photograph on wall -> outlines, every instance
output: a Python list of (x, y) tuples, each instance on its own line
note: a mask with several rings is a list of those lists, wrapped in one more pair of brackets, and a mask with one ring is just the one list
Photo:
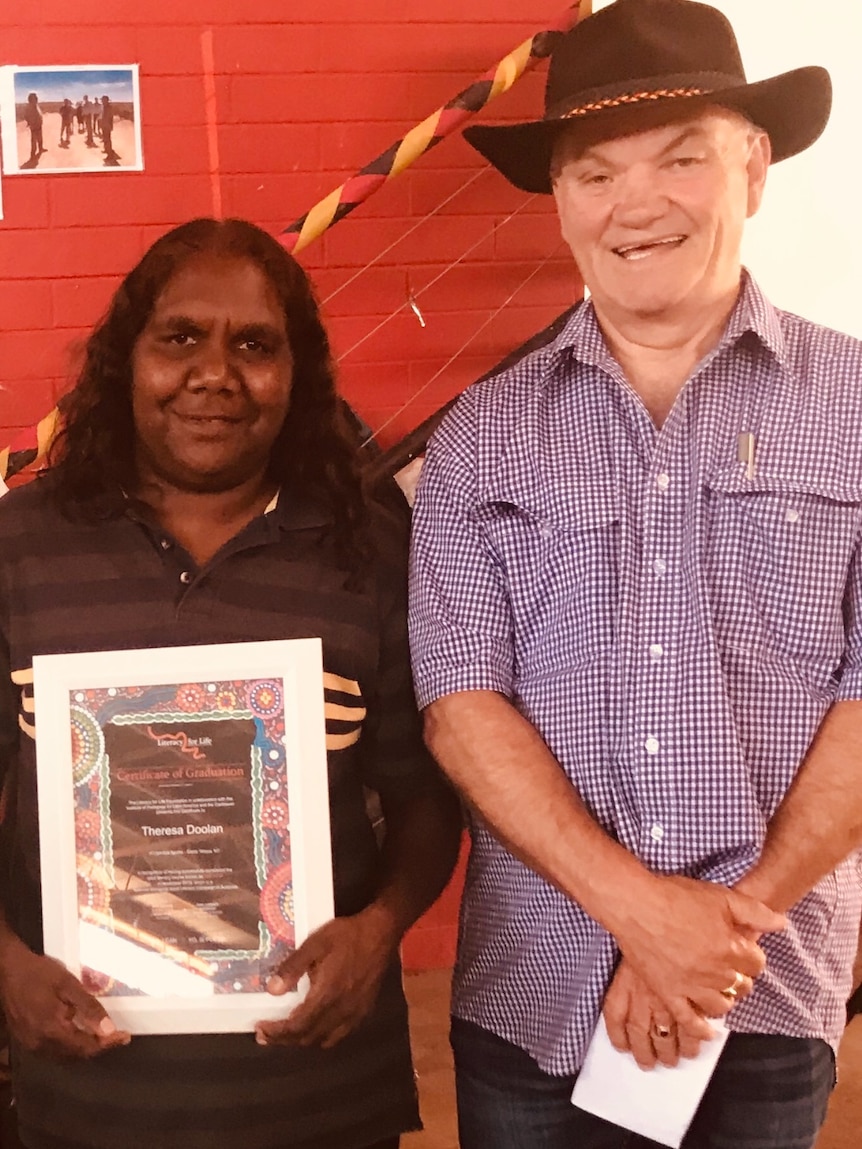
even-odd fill
[(3, 163), (6, 174), (51, 173), (143, 170), (141, 138), (138, 65), (110, 66), (40, 66), (6, 66), (0, 69), (0, 112), (3, 124)]

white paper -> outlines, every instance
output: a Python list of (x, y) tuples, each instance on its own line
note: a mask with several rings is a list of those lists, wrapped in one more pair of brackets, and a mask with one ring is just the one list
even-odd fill
[(583, 1067), (577, 1079), (571, 1098), (573, 1104), (589, 1113), (665, 1145), (678, 1149), (694, 1116), (727, 1039), (728, 1032), (721, 1021), (710, 1020), (717, 1037), (703, 1044), (696, 1059), (682, 1059), (674, 1069), (659, 1064), (653, 1070), (641, 1070), (631, 1054), (618, 1052), (612, 1045), (602, 1016), (592, 1038)]
[(1, 475), (0, 477), (0, 497), (1, 497), (8, 492), (8, 488)]

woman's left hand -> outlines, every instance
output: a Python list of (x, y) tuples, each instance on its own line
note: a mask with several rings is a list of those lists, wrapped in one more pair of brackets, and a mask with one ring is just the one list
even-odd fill
[(384, 913), (373, 904), (354, 916), (333, 919), (311, 934), (296, 951), (276, 969), (266, 985), (269, 993), (279, 995), (295, 990), (300, 978), (307, 973), (311, 984), (306, 998), (283, 1020), (258, 1022), (255, 1032), (258, 1044), (297, 1046), (319, 1045), (328, 1049), (340, 1042), (369, 1015), (376, 1001), (382, 979), (396, 951), (398, 939)]

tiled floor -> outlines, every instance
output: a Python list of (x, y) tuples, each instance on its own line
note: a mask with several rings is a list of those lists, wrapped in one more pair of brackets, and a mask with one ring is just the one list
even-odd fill
[[(410, 1004), (414, 1054), (419, 1079), (421, 1108), (425, 1131), (402, 1138), (402, 1149), (458, 1149), (451, 1058), (448, 1042), (449, 971), (433, 971), (406, 976), (407, 995)], [(859, 1149), (862, 1144), (862, 1017), (857, 1017), (847, 1030), (839, 1055), (839, 1083), (832, 1098), (828, 1119), (816, 1149)]]

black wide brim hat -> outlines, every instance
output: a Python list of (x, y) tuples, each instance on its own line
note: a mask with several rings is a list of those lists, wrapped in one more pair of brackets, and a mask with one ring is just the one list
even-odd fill
[(543, 120), (507, 126), (474, 126), (465, 130), (464, 137), (514, 185), (528, 192), (551, 193), (550, 166), (555, 138), (581, 124), (585, 140), (593, 142), (645, 128), (707, 106), (722, 106), (738, 112), (769, 134), (774, 163), (810, 147), (825, 128), (831, 108), (832, 91), (829, 73), (821, 67), (799, 68), (756, 83), (748, 84), (733, 30), (725, 15), (713, 7), (691, 0), (619, 0), (582, 21), (560, 39), (551, 56), (545, 96), (545, 115)]

